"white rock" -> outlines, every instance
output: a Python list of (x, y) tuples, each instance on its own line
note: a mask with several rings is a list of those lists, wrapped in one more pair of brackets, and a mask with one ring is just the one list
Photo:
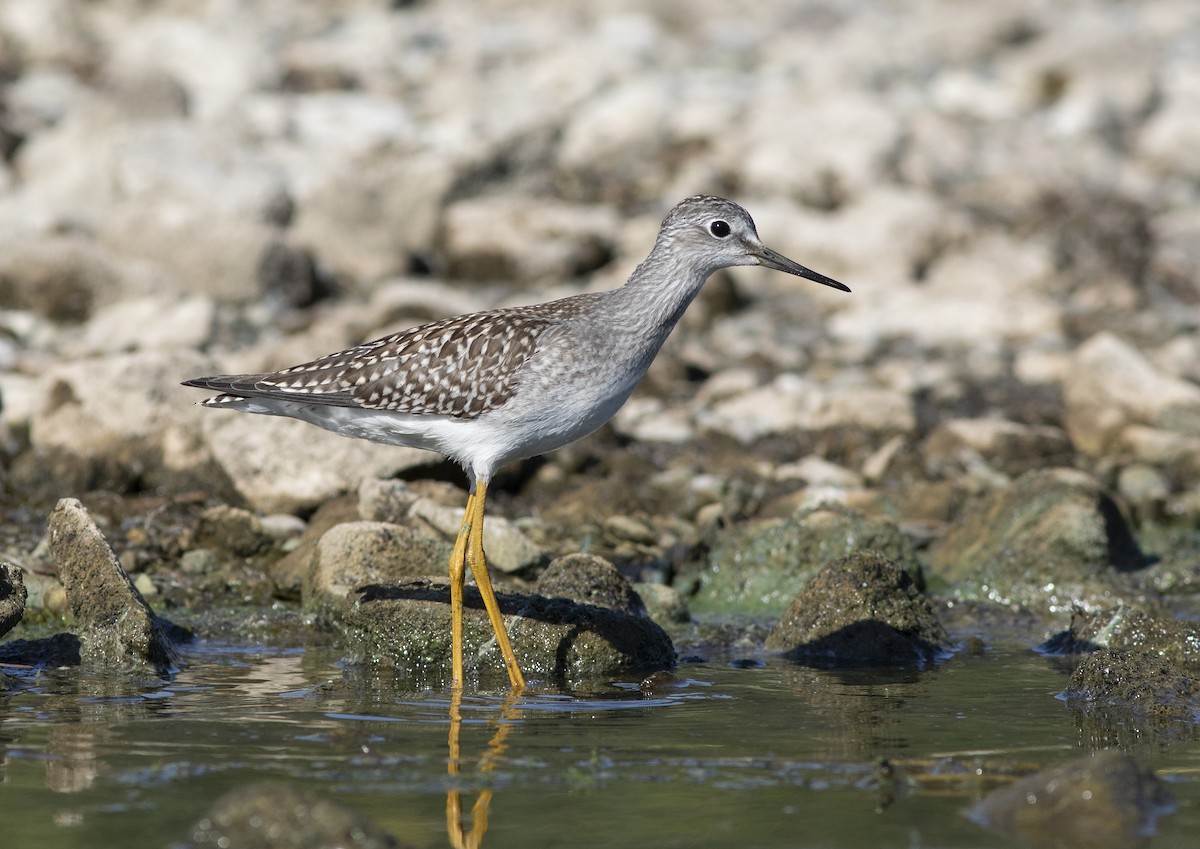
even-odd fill
[(1097, 456), (1114, 446), (1114, 440), (1129, 425), (1142, 424), (1191, 436), (1200, 436), (1200, 386), (1160, 372), (1135, 348), (1112, 334), (1100, 332), (1076, 351), (1064, 381), (1065, 422), (1073, 443), (1086, 454)]
[(749, 444), (765, 436), (800, 429), (810, 429), (816, 426), (828, 398), (825, 392), (816, 382), (791, 374), (783, 374), (767, 385), (742, 393), (700, 409), (695, 416), (697, 424), (702, 428), (731, 436), (744, 444)]
[(85, 326), (80, 339), (63, 343), (60, 351), (69, 356), (82, 356), (146, 350), (166, 350), (176, 348), (199, 348), (210, 336), (215, 315), (215, 304), (211, 298), (200, 296), (178, 298), (150, 296), (119, 301), (98, 310)]
[(617, 226), (615, 211), (607, 207), (570, 204), (543, 198), (491, 197), (453, 203), (444, 214), (441, 243), (449, 274), (454, 277), (482, 280), (511, 280), (519, 282), (559, 282), (600, 266), (611, 249)]
[(30, 439), (34, 447), (51, 450), (64, 450), (81, 457), (97, 457), (112, 449), (115, 444), (141, 443), (149, 455), (152, 448), (161, 445), (162, 434), (167, 428), (185, 422), (195, 396), (178, 383), (186, 377), (210, 372), (211, 360), (195, 351), (175, 350), (113, 355), (61, 363), (47, 369), (40, 382), (41, 402), (31, 421)]
[[(251, 507), (264, 512), (304, 513), (339, 494), (356, 489), (365, 476), (386, 477), (407, 469), (438, 461), (437, 455), (417, 449), (372, 444), (363, 440), (346, 438), (294, 419), (195, 408), (193, 415), (203, 417), (203, 436), (210, 452)], [(195, 390), (190, 390), (193, 403), (203, 397)]]

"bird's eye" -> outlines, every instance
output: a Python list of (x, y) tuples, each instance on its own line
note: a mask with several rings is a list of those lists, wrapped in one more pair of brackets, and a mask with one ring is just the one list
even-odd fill
[(725, 220), (715, 220), (710, 225), (710, 232), (715, 236), (719, 238), (725, 238), (730, 234), (731, 230), (730, 226)]

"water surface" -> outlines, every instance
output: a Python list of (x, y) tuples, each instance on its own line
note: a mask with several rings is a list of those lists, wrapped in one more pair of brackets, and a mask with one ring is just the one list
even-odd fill
[[(1084, 752), (1092, 739), (1057, 695), (1066, 678), (1058, 664), (1019, 646), (956, 656), (933, 669), (895, 673), (814, 670), (768, 659), (726, 659), (682, 664), (673, 682), (644, 694), (635, 679), (599, 682), (577, 693), (534, 687), (516, 700), (500, 692), (469, 693), (456, 705), (445, 692), (404, 691), (386, 673), (343, 672), (335, 654), (309, 649), (224, 647), (210, 644), (191, 647), (186, 668), (167, 684), (61, 670), (25, 677), (11, 695), (1, 698), (0, 846), (8, 847), (166, 847), (186, 839), (190, 828), (221, 794), (266, 778), (295, 782), (370, 817), (404, 842), (418, 847), (447, 847), (447, 802), (461, 806), (463, 832), (470, 832), (474, 804), (487, 808), (483, 846), (664, 847), (995, 847), (1019, 845), (972, 824), (962, 811), (997, 784), (1036, 767), (1060, 763)], [(1165, 779), (1179, 804), (1145, 845), (1191, 848), (1200, 829), (1200, 746), (1187, 734), (1135, 743), (1135, 753)]]

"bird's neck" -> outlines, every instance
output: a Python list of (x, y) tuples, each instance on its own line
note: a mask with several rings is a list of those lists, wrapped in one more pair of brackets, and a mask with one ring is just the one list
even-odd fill
[(625, 285), (613, 293), (623, 313), (625, 326), (635, 329), (646, 338), (665, 339), (694, 299), (711, 273), (710, 269), (698, 266), (671, 252), (654, 250), (635, 270)]

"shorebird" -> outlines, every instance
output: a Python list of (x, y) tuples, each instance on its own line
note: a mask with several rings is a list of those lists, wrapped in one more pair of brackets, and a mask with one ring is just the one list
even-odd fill
[(710, 275), (724, 267), (760, 265), (848, 292), (849, 288), (764, 246), (748, 213), (735, 202), (711, 196), (693, 196), (677, 204), (664, 219), (653, 248), (622, 287), (527, 306), (502, 308), (454, 317), (415, 327), (277, 372), (194, 378), (183, 383), (221, 393), (200, 402), (203, 406), (296, 418), (348, 437), (432, 450), (458, 463), (468, 475), (471, 489), (450, 561), (452, 655), (451, 688), (463, 686), (463, 590), (468, 567), (483, 599), (513, 690), (525, 686), (489, 577), (482, 542), (487, 487), (498, 467), (567, 445), (595, 431), (616, 413), (645, 374), (669, 334)]

